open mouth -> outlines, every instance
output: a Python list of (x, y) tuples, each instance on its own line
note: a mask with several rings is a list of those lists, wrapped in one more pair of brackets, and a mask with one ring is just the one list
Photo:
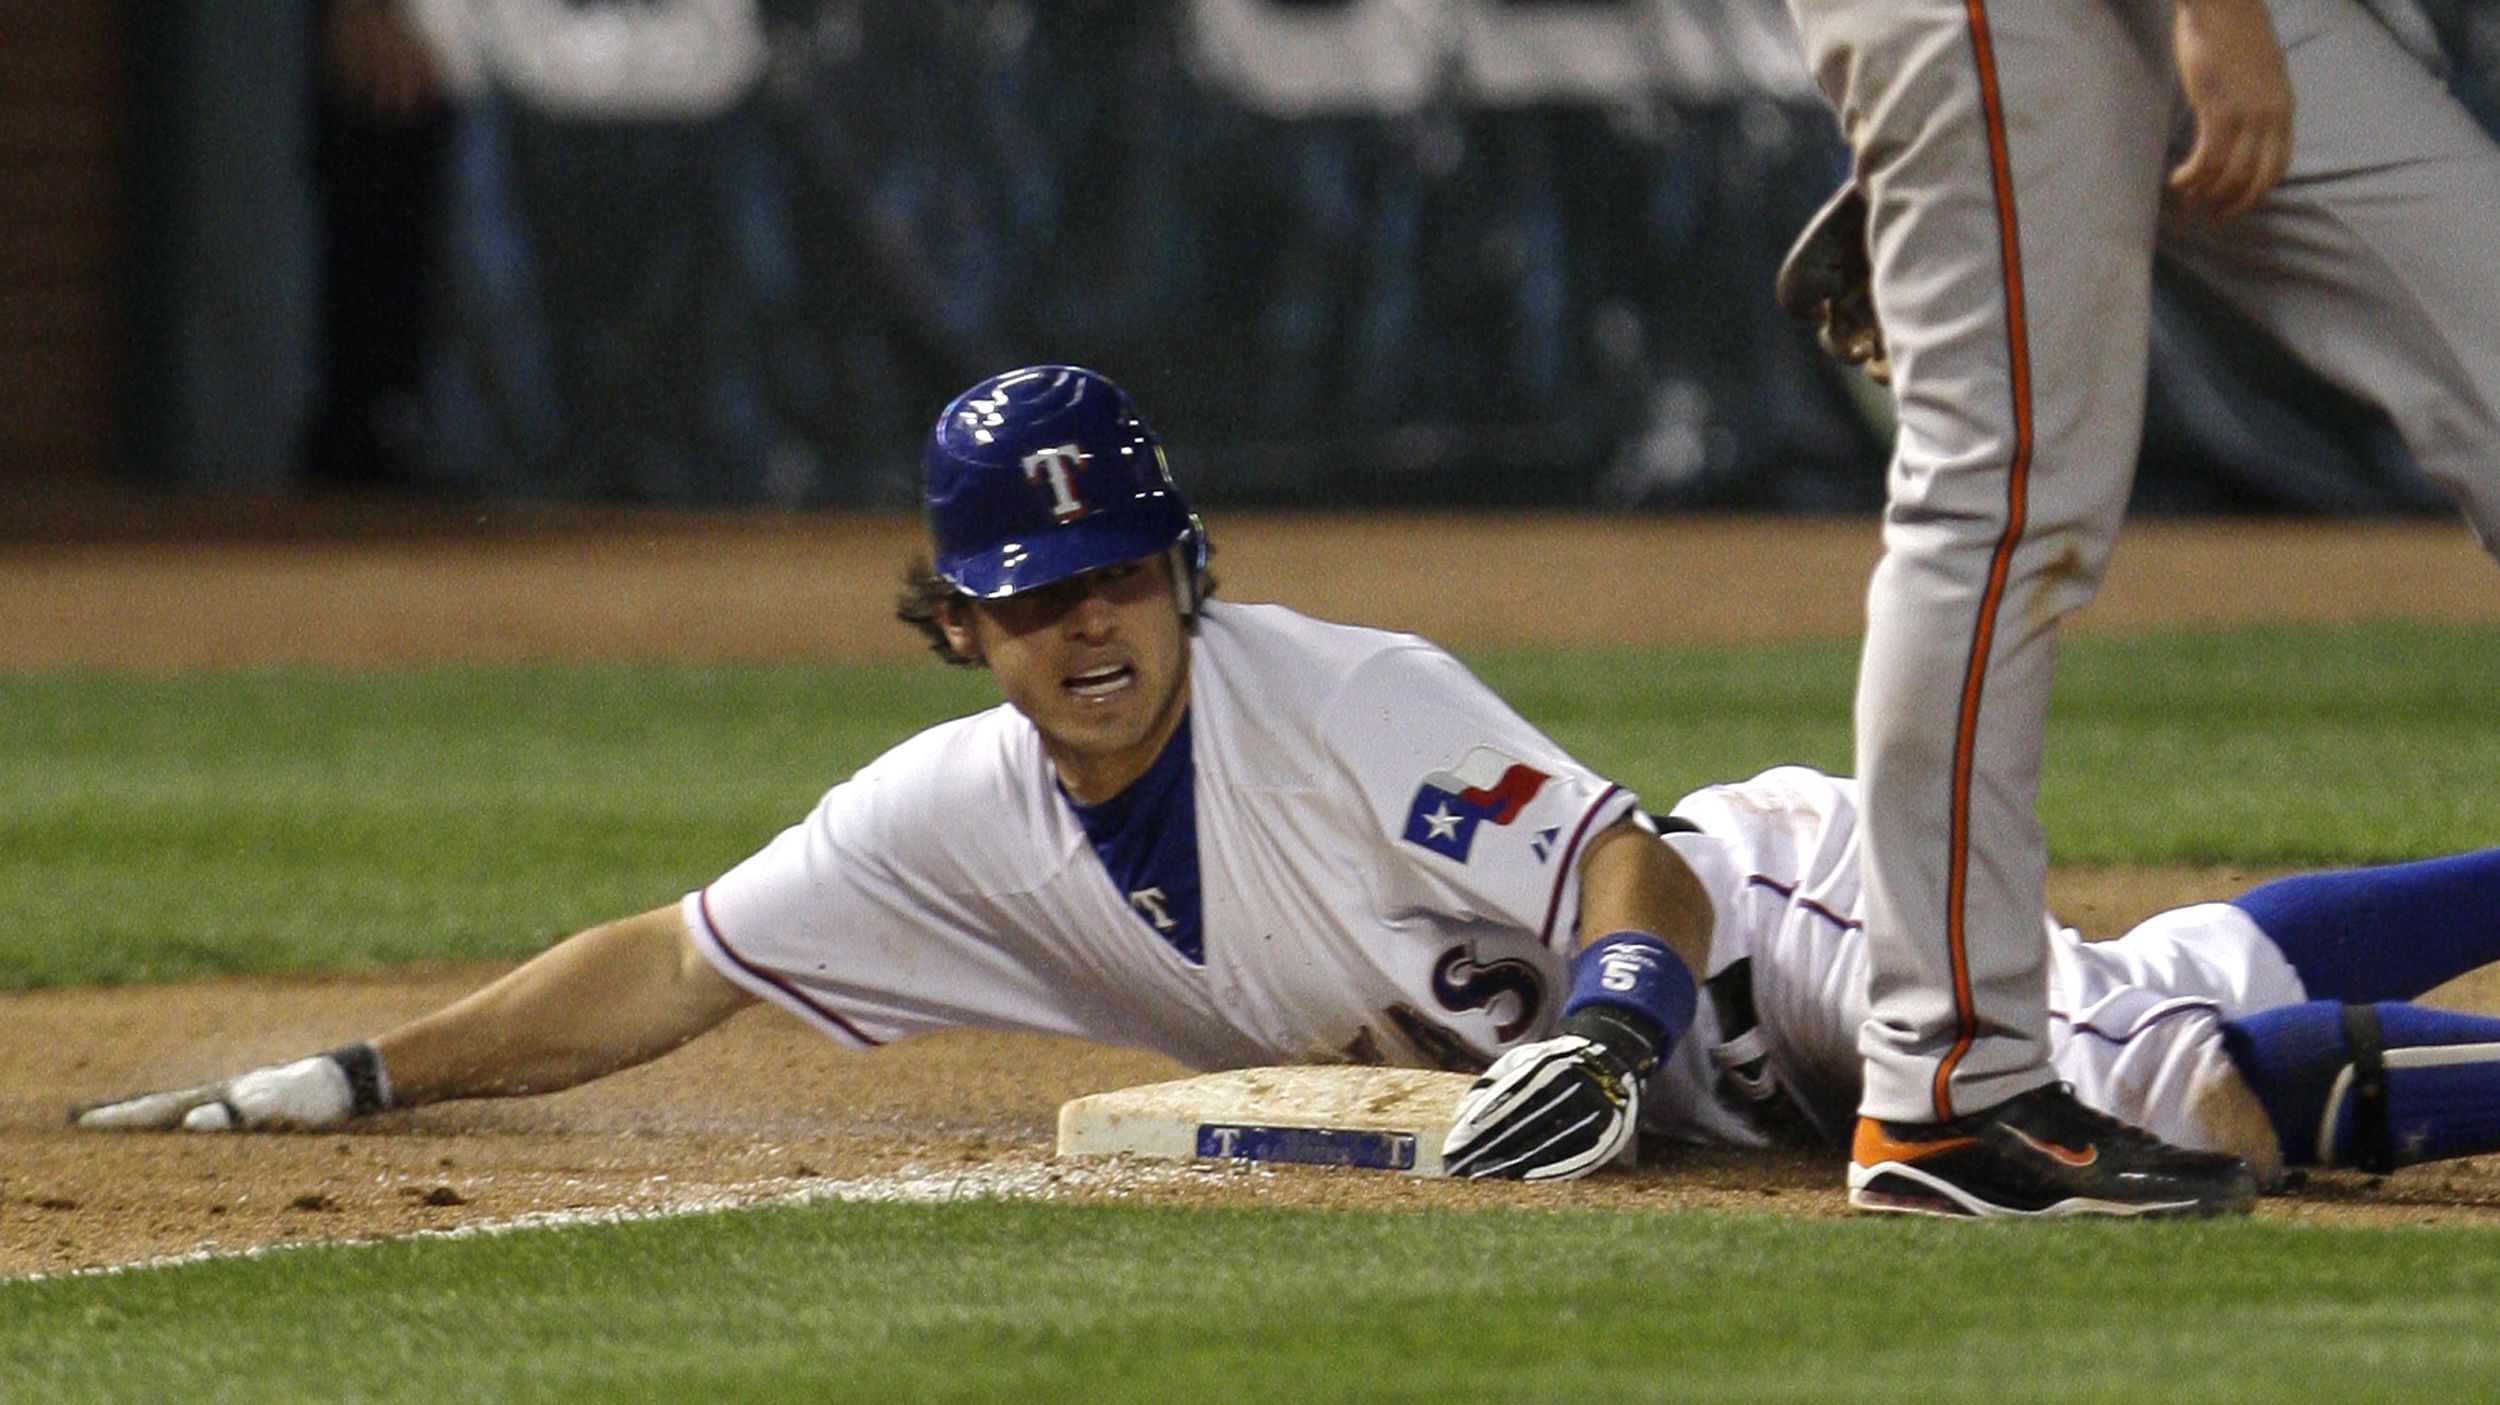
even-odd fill
[(1134, 668), (1125, 664), (1109, 664), (1071, 676), (1063, 681), (1063, 687), (1079, 699), (1096, 700), (1115, 694), (1131, 686), (1135, 678)]

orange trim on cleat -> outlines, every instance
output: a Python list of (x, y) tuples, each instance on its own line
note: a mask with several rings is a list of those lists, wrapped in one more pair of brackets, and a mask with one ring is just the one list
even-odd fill
[(1852, 1160), (1860, 1166), (1871, 1167), (1887, 1161), (1905, 1162), (1970, 1144), (1975, 1138), (1941, 1131), (1933, 1138), (1913, 1139), (1896, 1136), (1880, 1119), (1862, 1116), (1858, 1119), (1852, 1142)]

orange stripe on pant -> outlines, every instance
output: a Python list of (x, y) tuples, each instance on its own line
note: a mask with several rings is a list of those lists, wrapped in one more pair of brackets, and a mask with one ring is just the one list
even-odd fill
[(1939, 1063), (1931, 1090), (1938, 1120), (1954, 1117), (1949, 1079), (1977, 1035), (1977, 1015), (1971, 988), (1965, 928), (1969, 857), (1969, 823), (1979, 715), (1995, 628), (2013, 555), (2024, 534), (2033, 436), (2030, 377), (2017, 221), (2004, 116), (1984, 0), (1965, 0), (1990, 156), (1991, 177), (1998, 218), (2001, 272), (2006, 304), (2006, 331), (2014, 444), (2008, 470), (2006, 523), (1995, 549), (1975, 623), (1958, 716), (1953, 762), (1945, 916), (1957, 1020), (1957, 1039)]

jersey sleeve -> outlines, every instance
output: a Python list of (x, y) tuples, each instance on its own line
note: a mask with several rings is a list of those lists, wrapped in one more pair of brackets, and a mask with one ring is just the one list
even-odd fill
[[(750, 993), (784, 1007), (824, 1032), (855, 1047), (874, 1047), (906, 1031), (888, 1026), (871, 1031), (861, 1013), (823, 980), (802, 980), (797, 972), (817, 963), (794, 962), (793, 930), (801, 925), (794, 900), (811, 886), (806, 875), (812, 817), (782, 832), (773, 842), (706, 887), (684, 896), (680, 911), (702, 952), (723, 975)], [(826, 906), (840, 906), (842, 894)]]
[(924, 1030), (964, 1025), (1070, 1034), (1079, 1028), (1037, 948), (1014, 937), (1036, 925), (1017, 905), (1029, 901), (1033, 864), (1008, 845), (981, 843), (942, 815), (969, 813), (966, 792), (983, 793), (992, 812), (1009, 801), (961, 778), (966, 752), (979, 752), (978, 738), (958, 735), (957, 745), (908, 743), (827, 792), (810, 814), (706, 887), (683, 898), (681, 910), (705, 955), (732, 983), (785, 1008), (842, 1042), (865, 1048)]
[(1504, 702), (1454, 658), (1422, 641), (1412, 641), (1369, 658), (1345, 679), (1323, 716), (1324, 738), (1364, 809), (1355, 821), (1372, 827), (1391, 906), (1519, 928), (1555, 950), (1568, 952), (1576, 945), (1579, 861), (1591, 836), (1637, 810), (1637, 796), (1580, 763)]

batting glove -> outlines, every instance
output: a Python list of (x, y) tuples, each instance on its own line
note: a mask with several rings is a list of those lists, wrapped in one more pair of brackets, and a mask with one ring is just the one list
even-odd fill
[(1508, 1177), (1532, 1180), (1579, 1178), (1617, 1158), (1632, 1141), (1638, 1118), (1639, 1081), (1629, 1064), (1605, 1045), (1581, 1034), (1569, 1033), (1512, 1050), (1490, 1066), (1461, 1099), (1441, 1153), (1448, 1174), (1471, 1178)]
[(376, 1046), (366, 1041), (284, 1064), (259, 1068), (220, 1082), (188, 1089), (142, 1094), (72, 1109), (70, 1124), (83, 1129), (225, 1131), (324, 1130), (392, 1105), (388, 1078)]

